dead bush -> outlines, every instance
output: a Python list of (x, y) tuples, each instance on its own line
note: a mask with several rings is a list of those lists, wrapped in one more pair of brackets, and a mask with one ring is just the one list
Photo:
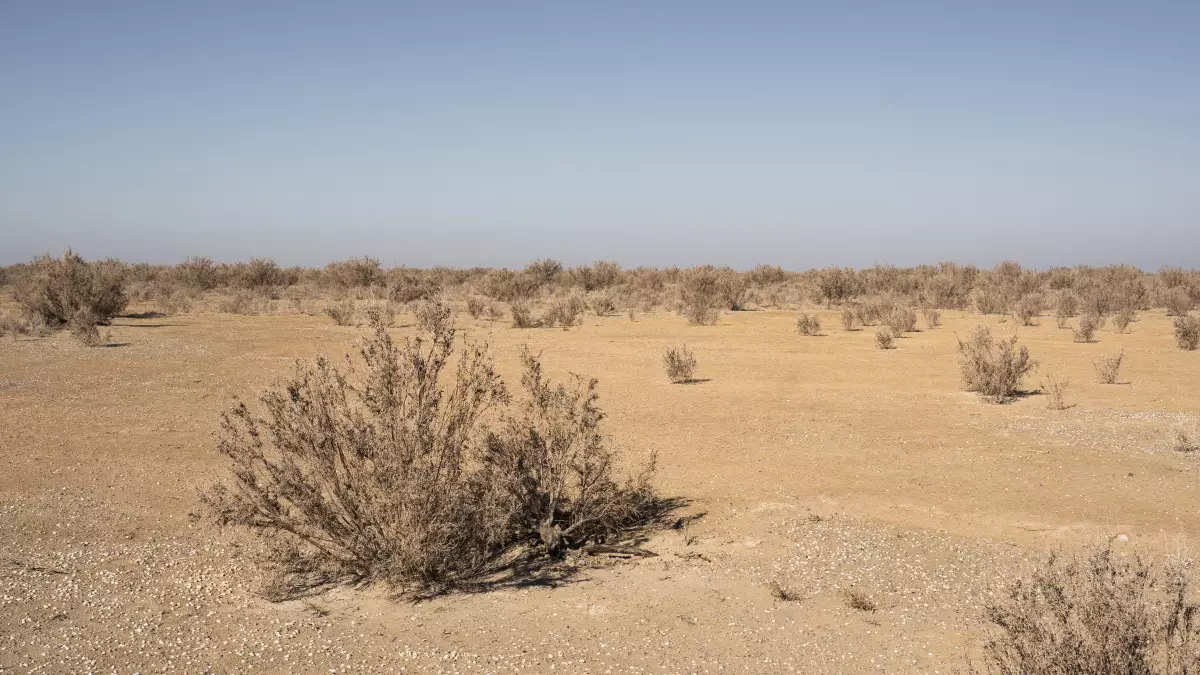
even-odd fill
[(1037, 324), (1036, 320), (1041, 314), (1043, 307), (1043, 300), (1041, 295), (1037, 294), (1030, 294), (1021, 298), (1017, 304), (1015, 313), (1017, 318), (1026, 326), (1032, 326)]
[(1112, 384), (1116, 383), (1122, 363), (1124, 355), (1123, 348), (1115, 354), (1108, 356), (1104, 356), (1094, 361), (1094, 368), (1097, 374), (1099, 382), (1105, 384)]
[(121, 263), (111, 260), (90, 264), (72, 251), (68, 250), (58, 259), (46, 255), (37, 258), (24, 268), (18, 276), (12, 292), (13, 298), (26, 314), (39, 316), (46, 325), (53, 327), (61, 326), (71, 321), (80, 311), (85, 310), (99, 323), (105, 323), (124, 310), (129, 300), (124, 288), (125, 268)]
[(743, 311), (746, 307), (749, 297), (749, 284), (745, 276), (729, 268), (719, 269), (718, 288), (719, 303), (726, 309), (733, 311)]
[(1167, 308), (1168, 315), (1180, 317), (1188, 315), (1194, 304), (1194, 300), (1191, 295), (1185, 288), (1178, 287), (1171, 289), (1163, 294), (1163, 305)]
[(875, 338), (876, 346), (881, 349), (895, 349), (895, 337), (890, 328), (882, 328), (876, 331)]
[(1072, 329), (1073, 341), (1077, 343), (1090, 343), (1095, 341), (1095, 333), (1100, 328), (1103, 323), (1103, 318), (1099, 316), (1091, 314), (1085, 314), (1080, 318), (1078, 328)]
[(795, 602), (800, 601), (804, 598), (800, 593), (783, 585), (778, 580), (772, 580), (767, 585), (772, 597), (783, 602)]
[(801, 313), (798, 318), (796, 324), (798, 332), (802, 335), (809, 336), (816, 336), (820, 334), (821, 327), (819, 319), (815, 314)]
[(16, 316), (6, 312), (0, 314), (0, 335), (7, 335), (14, 342), (25, 329), (24, 323)]
[(1022, 378), (1036, 367), (1036, 362), (1030, 358), (1027, 347), (1018, 344), (1018, 337), (1014, 335), (1006, 339), (996, 340), (986, 326), (979, 325), (966, 342), (959, 340), (960, 368), (963, 384), (968, 391), (978, 392), (987, 399), (997, 403), (1009, 400), (1017, 394)]
[(1107, 546), (1093, 546), (1069, 557), (1057, 552), (1027, 576), (1012, 584), (998, 601), (989, 602), (984, 611), (992, 629), (983, 648), (989, 672), (1015, 675), (1029, 673), (1118, 673), (1135, 674), (1196, 672), (1200, 665), (1197, 606), (1189, 602), (1189, 581), (1186, 561), (1176, 558), (1157, 568), (1135, 554), (1119, 554)]
[(1047, 396), (1047, 407), (1056, 410), (1063, 410), (1068, 407), (1065, 400), (1065, 393), (1069, 385), (1069, 380), (1053, 373), (1047, 372), (1043, 377), (1041, 384), (1041, 389)]
[(853, 311), (847, 308), (842, 310), (841, 317), (841, 323), (845, 331), (854, 331), (856, 318)]
[(167, 291), (156, 300), (156, 305), (159, 312), (169, 315), (182, 314), (190, 312), (192, 308), (191, 299), (185, 291), (181, 290)]
[(382, 325), (389, 326), (393, 325), (396, 313), (393, 305), (388, 300), (372, 302), (364, 308), (363, 314), (368, 324), (382, 323)]
[(413, 337), (395, 345), (383, 323), (375, 322), (358, 350), (359, 358), (343, 370), (323, 358), (298, 366), (290, 382), (263, 395), (261, 414), (240, 403), (223, 416), (219, 451), (232, 463), (232, 481), (211, 487), (204, 500), (223, 522), (248, 527), (262, 535), (271, 547), (280, 598), (315, 586), (343, 580), (387, 582), (402, 593), (440, 592), (466, 582), (529, 569), (537, 552), (554, 554), (604, 539), (613, 542), (648, 513), (654, 501), (649, 482), (652, 465), (626, 482), (616, 480), (618, 457), (603, 443), (594, 380), (556, 386), (544, 377), (537, 357), (522, 353), (524, 402), (508, 411), (500, 428), (488, 427), (489, 412), (511, 401), (484, 345), (467, 343), (453, 360), (455, 329)]
[(1126, 309), (1118, 312), (1113, 318), (1113, 324), (1118, 333), (1124, 333), (1135, 318), (1134, 310)]
[(1181, 317), (1177, 317), (1174, 322), (1174, 333), (1177, 345), (1180, 349), (1189, 351), (1196, 350), (1200, 345), (1200, 317), (1186, 316)]
[(344, 261), (329, 263), (325, 270), (327, 277), (336, 284), (344, 288), (369, 288), (373, 286), (383, 284), (385, 276), (378, 259), (367, 256), (351, 258)]
[(977, 289), (975, 293), (975, 304), (978, 312), (982, 314), (1003, 314), (1007, 312), (1008, 304), (1007, 300), (1004, 295), (998, 292), (990, 290)]
[(873, 299), (863, 302), (856, 303), (854, 306), (855, 315), (861, 325), (866, 326), (876, 325), (886, 317), (891, 308), (889, 304), (881, 299)]
[(936, 309), (931, 307), (923, 308), (923, 315), (925, 323), (928, 329), (932, 329), (938, 327), (941, 323), (941, 313)]
[(697, 360), (693, 352), (685, 345), (671, 346), (664, 352), (663, 361), (666, 374), (672, 383), (686, 383), (692, 380), (697, 364)]
[(344, 300), (328, 306), (324, 309), (324, 313), (328, 316), (339, 326), (349, 326), (354, 325), (355, 315), (355, 306), (353, 300)]

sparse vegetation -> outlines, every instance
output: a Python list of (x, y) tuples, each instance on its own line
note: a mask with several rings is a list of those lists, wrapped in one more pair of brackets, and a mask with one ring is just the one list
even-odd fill
[(663, 361), (665, 372), (672, 383), (684, 383), (692, 381), (697, 365), (697, 360), (693, 352), (685, 345), (671, 346), (664, 352)]
[(960, 360), (960, 371), (963, 383), (967, 390), (978, 392), (988, 400), (999, 403), (1009, 400), (1018, 392), (1022, 378), (1036, 367), (1036, 362), (1030, 357), (1027, 347), (1018, 344), (1017, 336), (999, 340), (995, 339), (987, 327), (979, 325), (966, 342), (959, 340)]
[(771, 580), (767, 585), (770, 593), (773, 598), (782, 602), (797, 602), (802, 600), (803, 596), (799, 593), (783, 585), (777, 580)]
[(1185, 560), (1172, 560), (1157, 569), (1135, 554), (1119, 554), (1109, 546), (1096, 546), (1074, 555), (1055, 554), (1025, 578), (1013, 583), (1002, 598), (987, 605), (986, 615), (993, 628), (984, 647), (989, 672), (1007, 674), (1052, 673), (1191, 673), (1200, 668), (1200, 623), (1195, 621), (1198, 607), (1191, 602)]
[(842, 310), (841, 315), (841, 322), (842, 326), (845, 331), (853, 331), (855, 328), (856, 317), (853, 311), (847, 308)]
[(875, 343), (878, 348), (886, 350), (895, 348), (895, 336), (890, 328), (883, 328), (876, 331), (875, 336)]
[(796, 325), (799, 333), (806, 336), (816, 336), (820, 334), (821, 327), (819, 319), (815, 314), (801, 313), (797, 319)]
[(1117, 380), (1124, 356), (1124, 350), (1122, 349), (1115, 354), (1098, 358), (1093, 363), (1099, 382), (1105, 384), (1114, 384)]

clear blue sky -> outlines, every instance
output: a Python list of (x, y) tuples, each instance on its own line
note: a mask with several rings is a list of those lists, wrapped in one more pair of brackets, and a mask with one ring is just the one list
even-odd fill
[(285, 264), (315, 264), (366, 253), (391, 264), (518, 265), (545, 255), (573, 263), (607, 258), (628, 265), (775, 263), (790, 267), (955, 261), (988, 265), (1008, 257), (1029, 265), (1128, 262), (1152, 269), (1167, 262), (1200, 267), (1200, 2), (922, 1), (728, 2), (681, 1), (401, 2), (0, 0), (0, 264), (71, 246), (87, 256), (172, 263), (192, 254), (230, 261), (268, 255)]

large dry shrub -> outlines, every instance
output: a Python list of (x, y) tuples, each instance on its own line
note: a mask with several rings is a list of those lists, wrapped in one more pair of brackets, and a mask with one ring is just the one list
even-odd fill
[(328, 264), (325, 271), (328, 278), (334, 283), (344, 288), (367, 288), (384, 283), (384, 274), (379, 260), (368, 256), (362, 256)]
[(847, 300), (858, 294), (859, 290), (858, 280), (854, 270), (850, 268), (841, 268), (831, 267), (816, 272), (816, 288), (818, 295), (817, 299), (824, 301), (827, 307), (831, 307), (833, 303)]
[(1007, 675), (1034, 673), (1058, 675), (1097, 673), (1143, 674), (1170, 673), (1194, 673), (1200, 670), (1199, 608), (1190, 601), (1187, 562), (1176, 558), (1157, 568), (1135, 554), (1120, 554), (1108, 546), (1095, 546), (1074, 555), (1055, 554), (1026, 577), (1015, 582), (999, 600), (987, 604), (986, 616), (993, 627), (984, 646), (987, 671)]
[(39, 316), (48, 326), (61, 326), (73, 320), (81, 311), (85, 311), (99, 323), (105, 323), (124, 310), (129, 300), (124, 288), (125, 273), (123, 264), (111, 260), (90, 264), (71, 250), (67, 250), (59, 259), (46, 255), (38, 257), (21, 271), (12, 292), (14, 299), (27, 314)]
[(1036, 367), (1036, 362), (1030, 358), (1027, 347), (1018, 344), (1018, 337), (1014, 335), (1006, 339), (995, 340), (987, 326), (979, 325), (966, 342), (959, 340), (960, 370), (964, 386), (969, 391), (975, 391), (994, 402), (1002, 402), (1012, 398), (1018, 392), (1022, 378)]
[(1174, 325), (1174, 333), (1178, 348), (1189, 351), (1194, 350), (1200, 347), (1200, 317), (1186, 316), (1175, 318)]
[(326, 359), (299, 365), (287, 383), (263, 394), (261, 414), (240, 403), (223, 416), (220, 452), (232, 462), (232, 481), (214, 486), (204, 497), (224, 522), (250, 527), (265, 537), (273, 556), (272, 565), (290, 591), (339, 580), (380, 580), (406, 592), (434, 592), (511, 567), (519, 553), (556, 553), (605, 538), (616, 538), (652, 504), (648, 469), (623, 484), (615, 478), (617, 456), (603, 444), (594, 381), (576, 381), (568, 386), (554, 385), (543, 376), (538, 358), (523, 352), (525, 403), (511, 410), (500, 428), (488, 426), (489, 412), (510, 402), (508, 390), (495, 370), (486, 345), (467, 343), (455, 354), (455, 331), (451, 326), (394, 343), (384, 324), (376, 320), (360, 346), (358, 359), (341, 368)]

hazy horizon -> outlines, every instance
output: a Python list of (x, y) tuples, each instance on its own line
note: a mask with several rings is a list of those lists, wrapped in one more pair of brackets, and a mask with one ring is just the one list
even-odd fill
[(944, 260), (987, 267), (1007, 258), (1035, 268), (1126, 263), (1151, 271), (1165, 264), (1200, 267), (1200, 39), (1200, 4), (1164, 2), (1122, 6), (1017, 2), (985, 7), (940, 3), (662, 3), (647, 5), (530, 3), (280, 3), (10, 2), (0, 9), (0, 265), (71, 247), (88, 257), (171, 264), (195, 255), (228, 262), (268, 256), (283, 265), (316, 265), (367, 254), (387, 265), (517, 267), (544, 256), (570, 264), (612, 259), (626, 267), (773, 264), (796, 270), (816, 267), (932, 264)]

